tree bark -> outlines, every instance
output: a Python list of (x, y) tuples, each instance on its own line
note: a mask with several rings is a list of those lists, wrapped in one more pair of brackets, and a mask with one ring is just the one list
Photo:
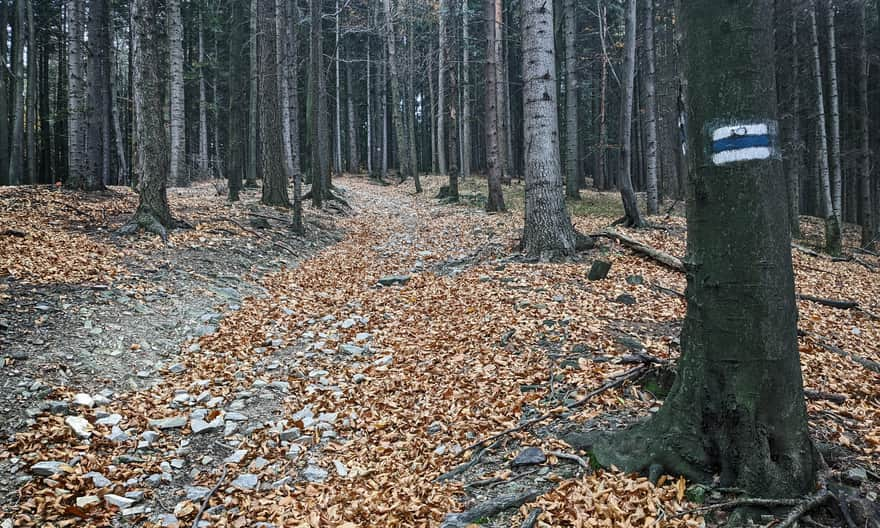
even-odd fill
[(328, 184), (330, 168), (329, 138), (326, 94), (323, 66), (322, 13), (320, 0), (310, 0), (310, 34), (309, 107), (309, 141), (311, 149), (311, 191), (312, 205), (320, 209), (329, 190)]
[(830, 176), (826, 117), (824, 105), (824, 94), (816, 14), (816, 0), (810, 0), (810, 13), (814, 79), (816, 90), (816, 107), (817, 159), (819, 167), (820, 185), (822, 207), (825, 220), (825, 232), (826, 252), (832, 255), (840, 255), (842, 248), (841, 219), (835, 212)]
[(209, 176), (210, 172), (210, 168), (209, 164), (210, 156), (208, 142), (208, 125), (207, 114), (208, 106), (206, 88), (205, 69), (204, 26), (203, 15), (200, 8), (199, 12), (198, 29), (198, 71), (199, 103), (198, 107), (199, 113), (199, 163), (200, 177), (204, 178)]
[[(9, 154), (9, 131), (8, 127), (9, 123), (8, 92), (8, 73), (7, 68), (0, 68), (0, 187), (11, 184), (9, 170), (10, 163)], [(8, 6), (6, 0), (0, 0), (0, 56), (7, 57), (8, 50), (7, 45), (8, 36), (7, 29), (7, 10)], [(63, 65), (59, 59), (59, 71), (63, 70)]]
[(597, 150), (597, 169), (594, 184), (598, 190), (604, 190), (610, 187), (608, 180), (606, 151), (607, 147), (607, 79), (608, 61), (605, 42), (606, 28), (606, 12), (603, 0), (597, 0), (597, 13), (598, 17), (600, 42), (602, 50), (601, 57), (599, 116), (599, 134)]
[(646, 170), (647, 210), (648, 215), (655, 215), (659, 213), (658, 163), (658, 146), (656, 80), (654, 34), (654, 0), (646, 0), (646, 10), (644, 44), (647, 70), (644, 75), (646, 91), (645, 111), (646, 143), (645, 147)]
[(227, 105), (228, 112), (227, 129), (227, 157), (228, 201), (234, 202), (239, 200), (247, 164), (246, 128), (241, 125), (247, 120), (247, 85), (244, 80), (249, 72), (249, 68), (245, 66), (246, 62), (244, 51), (248, 44), (248, 32), (244, 30), (242, 21), (248, 19), (246, 5), (242, 2), (231, 2), (228, 30), (229, 38), (229, 59)]
[(632, 167), (633, 163), (632, 146), (632, 120), (634, 89), (636, 41), (637, 24), (636, 19), (636, 0), (627, 0), (626, 7), (626, 25), (624, 59), (621, 102), (620, 141), (620, 161), (618, 181), (625, 212), (625, 224), (634, 227), (642, 227), (643, 221), (637, 203), (632, 181)]
[(68, 135), (68, 175), (65, 186), (72, 189), (78, 189), (82, 186), (86, 176), (86, 159), (84, 149), (85, 144), (84, 101), (84, 61), (83, 22), (84, 12), (82, 0), (68, 0), (67, 5), (68, 22), (67, 26), (68, 58)]
[(408, 86), (406, 100), (406, 116), (407, 132), (408, 162), (409, 172), (414, 180), (414, 185), (416, 193), (422, 193), (422, 188), (419, 171), (416, 146), (415, 125), (415, 102), (416, 96), (415, 92), (414, 73), (415, 66), (414, 59), (415, 35), (414, 36), (415, 15), (413, 8), (413, 0), (409, 0), (407, 5), (409, 13), (407, 46), (408, 50)]
[[(755, 116), (771, 130), (777, 114), (773, 55), (772, 2), (720, 3), (709, 0), (682, 1), (681, 19), (686, 31), (685, 69), (688, 80), (688, 149), (690, 165), (688, 184), (687, 312), (682, 333), (682, 352), (675, 384), (660, 410), (647, 420), (620, 433), (603, 436), (593, 444), (593, 453), (602, 465), (614, 465), (625, 471), (642, 471), (650, 467), (714, 485), (739, 488), (753, 496), (780, 498), (797, 497), (814, 490), (817, 460), (809, 435), (797, 341), (795, 290), (785, 203), (785, 186), (779, 154), (724, 162), (712, 154), (714, 134)], [(584, 437), (571, 437), (570, 442), (583, 447)]]
[(542, 0), (524, 0), (522, 6), (523, 81), (525, 147), (525, 224), (521, 249), (528, 255), (546, 260), (576, 253), (576, 235), (565, 206), (559, 147), (558, 119), (556, 95), (556, 66), (553, 31), (553, 3)]
[(368, 36), (366, 44), (367, 48), (366, 53), (366, 148), (366, 154), (367, 172), (371, 178), (374, 176), (373, 171), (373, 118), (372, 100), (371, 59), (371, 40)]
[(280, 71), (276, 43), (276, 0), (259, 0), (258, 11), (259, 30), (258, 35), (258, 46), (262, 76), (259, 85), (260, 106), (259, 111), (259, 125), (262, 185), (261, 204), (285, 208), (290, 206), (287, 189), (290, 178), (288, 171), (293, 169), (284, 163), (285, 157), (283, 135), (285, 130), (282, 124), (283, 112), (279, 90), (283, 76)]
[(296, 174), (294, 170), (291, 128), (291, 109), (290, 98), (289, 73), (293, 66), (288, 59), (289, 39), (287, 32), (289, 25), (289, 19), (286, 13), (285, 4), (288, 0), (274, 0), (275, 42), (277, 66), (276, 64), (279, 104), (281, 119), (282, 143), (284, 166), (284, 172), (289, 181)]
[(105, 155), (104, 130), (106, 110), (106, 103), (104, 97), (106, 84), (108, 81), (105, 69), (108, 50), (106, 46), (110, 41), (107, 33), (108, 17), (108, 6), (106, 0), (91, 0), (89, 5), (88, 42), (86, 118), (86, 140), (87, 168), (81, 188), (87, 191), (96, 191), (104, 188), (104, 167)]
[[(430, 108), (430, 113), (431, 153), (432, 156), (431, 167), (432, 174), (439, 174), (439, 153), (437, 129), (438, 120), (437, 109), (437, 98), (436, 98), (433, 68), (429, 67), (427, 74), (429, 86)], [(437, 56), (432, 44), (429, 56), (433, 57)]]
[(165, 8), (163, 0), (133, 0), (131, 5), (133, 74), (132, 80), (135, 118), (135, 170), (138, 180), (139, 204), (134, 216), (122, 231), (134, 231), (140, 227), (160, 235), (163, 239), (167, 239), (167, 231), (173, 224), (166, 193), (165, 148), (166, 143), (162, 113), (155, 110), (162, 107), (161, 96), (164, 87), (161, 70), (164, 32), (159, 25)]
[(335, 99), (334, 110), (335, 116), (334, 139), (334, 151), (335, 157), (334, 168), (337, 176), (341, 174), (342, 170), (342, 138), (341, 115), (341, 88), (340, 59), (340, 18), (341, 12), (339, 6), (339, 0), (336, 0), (335, 7), (335, 53), (334, 57), (335, 77)]
[(349, 52), (349, 62), (346, 63), (346, 96), (347, 110), (349, 154), (348, 159), (348, 169), (350, 173), (355, 174), (360, 172), (360, 162), (358, 138), (357, 130), (358, 126), (355, 109), (354, 98), (354, 94), (351, 69), (351, 55)]
[(859, 80), (860, 132), (860, 153), (861, 157), (860, 176), (860, 189), (862, 217), (861, 243), (862, 247), (869, 249), (875, 244), (875, 240), (873, 206), (871, 187), (871, 166), (869, 94), (868, 87), (870, 64), (868, 58), (866, 2), (860, 2), (859, 7), (859, 26), (860, 44)]
[(496, 31), (496, 17), (500, 14), (499, 5), (500, 0), (485, 0), (486, 44), (487, 56), (485, 68), (486, 84), (485, 90), (486, 126), (485, 124), (487, 152), (486, 156), (488, 175), (488, 198), (486, 206), (486, 210), (490, 212), (498, 212), (506, 210), (502, 188), (501, 171), (499, 156), (498, 131), (499, 114), (498, 101), (496, 94), (497, 73), (496, 62), (498, 61), (496, 41), (499, 37)]
[(837, 57), (834, 0), (827, 0), (828, 28), (828, 56), (829, 90), (831, 145), (830, 158), (832, 174), (831, 182), (832, 208), (833, 213), (842, 229), (843, 218), (842, 197), (842, 171), (840, 149), (840, 120), (837, 66)]
[(447, 44), (446, 27), (450, 0), (440, 0), (439, 7), (439, 19), (438, 23), (439, 31), (438, 62), (437, 107), (437, 145), (439, 174), (448, 175), (447, 158), (446, 125), (445, 121), (446, 115), (446, 94)]
[(792, 8), (791, 35), (792, 61), (790, 79), (792, 93), (788, 118), (790, 122), (787, 128), (789, 134), (788, 151), (788, 168), (786, 176), (788, 184), (788, 200), (789, 220), (792, 238), (800, 238), (800, 183), (801, 173), (804, 169), (803, 156), (804, 148), (800, 128), (800, 72), (798, 34), (797, 12)]
[(468, 0), (461, 0), (462, 36), (462, 115), (461, 122), (462, 126), (461, 143), (462, 147), (461, 166), (461, 173), (463, 177), (468, 177), (471, 172), (471, 119), (471, 109), (470, 94), (471, 90), (470, 81), (470, 54), (471, 52), (469, 30), (469, 13)]
[(387, 60), (391, 85), (392, 109), (392, 117), (394, 125), (398, 166), (400, 171), (400, 176), (402, 180), (412, 175), (410, 164), (410, 152), (407, 143), (407, 132), (405, 126), (403, 112), (401, 105), (405, 103), (401, 92), (399, 71), (396, 50), (396, 35), (392, 17), (391, 0), (384, 0), (385, 28), (386, 44), (388, 56)]
[(509, 41), (506, 46), (504, 42), (505, 26), (503, 16), (504, 0), (495, 0), (495, 51), (496, 105), (498, 113), (497, 127), (498, 139), (498, 155), (502, 183), (510, 183), (512, 179), (512, 159), (513, 153), (512, 149), (510, 105), (508, 90), (508, 67), (507, 54), (509, 50)]
[(36, 136), (37, 132), (36, 125), (36, 100), (37, 96), (36, 89), (38, 83), (37, 68), (39, 53), (36, 44), (36, 28), (34, 22), (34, 13), (33, 0), (28, 0), (26, 8), (27, 14), (28, 55), (27, 66), (26, 122), (27, 138), (27, 182), (33, 185), (38, 184), (37, 175)]
[(168, 30), (170, 61), (170, 138), (170, 183), (179, 186), (189, 186), (189, 181), (186, 160), (186, 127), (184, 81), (183, 28), (180, 6), (180, 0), (168, 0)]
[(246, 186), (252, 188), (257, 186), (259, 110), (259, 78), (260, 74), (258, 56), (257, 22), (258, 0), (250, 0), (249, 23), (249, 96), (248, 103), (249, 107), (248, 118)]
[(575, 0), (564, 0), (564, 26), (566, 86), (565, 91), (566, 113), (565, 123), (566, 141), (565, 169), (566, 175), (566, 197), (576, 200), (580, 200), (579, 185), (580, 181), (579, 164), (578, 95), (576, 37), (576, 17)]
[(14, 111), (9, 166), (10, 184), (15, 185), (23, 183), (24, 133), (25, 88), (26, 84), (24, 66), (25, 24), (25, 0), (15, 0), (15, 24), (13, 44), (13, 57), (12, 55), (14, 77), (13, 84), (13, 97)]

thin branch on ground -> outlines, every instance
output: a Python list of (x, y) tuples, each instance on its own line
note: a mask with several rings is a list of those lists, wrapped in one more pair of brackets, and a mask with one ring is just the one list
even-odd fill
[(219, 488), (225, 479), (227, 475), (228, 466), (224, 466), (221, 475), (215, 485), (204, 498), (201, 506), (192, 524), (192, 528), (198, 528), (201, 518), (206, 510), (211, 498)]

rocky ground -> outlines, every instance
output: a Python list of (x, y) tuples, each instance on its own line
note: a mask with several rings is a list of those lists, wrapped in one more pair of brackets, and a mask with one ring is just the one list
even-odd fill
[[(52, 264), (38, 247), (16, 247), (20, 254), (41, 256), (43, 275), (0, 259), (11, 273), (0, 293), (2, 439), (0, 446), (0, 514), (3, 528), (18, 526), (407, 526), (517, 525), (539, 515), (541, 526), (571, 526), (588, 518), (608, 526), (698, 526), (718, 519), (702, 517), (690, 500), (723, 497), (718, 490), (699, 488), (671, 474), (654, 483), (640, 477), (592, 470), (588, 462), (556, 438), (572, 428), (613, 427), (659, 408), (666, 368), (645, 365), (646, 357), (665, 363), (677, 356), (683, 276), (609, 243), (564, 264), (531, 264), (515, 255), (520, 215), (488, 215), (473, 207), (442, 205), (405, 187), (383, 187), (351, 177), (339, 183), (353, 209), (350, 217), (306, 210), (310, 230), (305, 238), (290, 237), (282, 212), (257, 207), (253, 197), (230, 209), (205, 186), (172, 196), (174, 210), (197, 229), (173, 234), (167, 248), (148, 236), (119, 240), (107, 235), (125, 219), (122, 210), (106, 211), (106, 200), (78, 206), (88, 218), (62, 225), (39, 246), (66, 248), (72, 240), (100, 258), (89, 273), (78, 275)], [(877, 500), (880, 408), (880, 375), (817, 345), (818, 334), (873, 361), (880, 360), (880, 330), (868, 316), (802, 303), (802, 324), (812, 335), (801, 343), (808, 389), (845, 397), (843, 401), (810, 400), (815, 436), (839, 448), (831, 461), (850, 493), (850, 514), (868, 523), (874, 514), (864, 505)], [(847, 296), (876, 312), (880, 280), (856, 263), (796, 255), (800, 288), (813, 294)], [(671, 217), (663, 229), (636, 233), (669, 253), (683, 253), (683, 222)], [(608, 279), (586, 281), (590, 263), (599, 258), (613, 263)], [(599, 230), (614, 218), (599, 216), (576, 220), (582, 232)], [(586, 400), (592, 391), (623, 378), (638, 382), (619, 384)], [(495, 438), (496, 434), (537, 418), (533, 426)], [(429, 177), (427, 196), (443, 182)], [(32, 238), (41, 223), (26, 228)]]

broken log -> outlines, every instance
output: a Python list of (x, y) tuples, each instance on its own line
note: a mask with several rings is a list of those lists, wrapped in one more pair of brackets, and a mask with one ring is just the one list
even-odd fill
[(525, 503), (532, 502), (540, 496), (541, 492), (537, 490), (528, 490), (522, 493), (503, 495), (489, 500), (461, 513), (446, 514), (440, 528), (463, 528), (481, 519), (484, 519), (505, 511), (518, 508)]
[(684, 272), (685, 268), (684, 264), (681, 259), (640, 242), (614, 230), (607, 229), (591, 235), (593, 238), (600, 237), (608, 238), (616, 241), (638, 253), (648, 257), (674, 270)]
[(1, 232), (0, 233), (1, 234), (5, 236), (11, 236), (21, 238), (27, 237), (27, 233), (23, 231), (12, 229), (8, 229)]
[(798, 329), (799, 336), (808, 337), (812, 339), (817, 345), (826, 350), (848, 359), (880, 375), (880, 363), (871, 360), (849, 352), (837, 346), (832, 344), (825, 338), (817, 334), (813, 334), (800, 329)]
[(847, 396), (842, 394), (828, 393), (824, 392), (805, 389), (804, 393), (807, 399), (818, 401), (823, 400), (832, 402), (838, 404), (842, 404), (847, 400)]
[(858, 302), (850, 300), (838, 300), (834, 299), (817, 297), (803, 294), (798, 294), (798, 299), (808, 301), (838, 309), (854, 309), (859, 307)]

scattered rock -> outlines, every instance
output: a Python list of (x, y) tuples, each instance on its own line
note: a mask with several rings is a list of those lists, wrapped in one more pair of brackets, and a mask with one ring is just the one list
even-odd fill
[(379, 367), (384, 366), (390, 365), (393, 361), (393, 357), (392, 355), (389, 355), (381, 357), (373, 362), (373, 366)]
[(201, 486), (187, 486), (184, 488), (186, 495), (186, 499), (193, 501), (198, 501), (202, 499), (207, 496), (211, 489), (207, 487)]
[(302, 477), (309, 482), (318, 483), (324, 482), (328, 477), (328, 472), (320, 467), (309, 464), (302, 472)]
[(607, 261), (599, 260), (595, 260), (592, 265), (587, 278), (591, 281), (596, 281), (601, 280), (606, 278), (611, 268), (611, 263)]
[(195, 419), (191, 420), (190, 425), (192, 432), (196, 434), (213, 432), (218, 431), (224, 427), (224, 420), (222, 417), (218, 417), (210, 422), (207, 422), (201, 419)]
[(357, 374), (356, 374), (352, 377), (352, 381), (356, 384), (364, 383), (363, 382), (367, 379), (365, 375), (360, 373)]
[(85, 438), (90, 438), (93, 427), (86, 419), (80, 416), (67, 416), (65, 419), (65, 423), (70, 427), (78, 437)]
[(69, 409), (69, 403), (64, 401), (49, 400), (45, 403), (47, 403), (49, 412), (53, 414), (66, 414)]
[(224, 463), (230, 463), (235, 464), (240, 463), (247, 454), (249, 450), (243, 449), (239, 450), (235, 450), (234, 452), (224, 459)]
[(411, 279), (411, 275), (389, 275), (381, 277), (378, 281), (378, 284), (382, 286), (390, 286), (398, 284), (400, 285), (404, 285)]
[(626, 305), (632, 305), (636, 304), (636, 299), (632, 295), (626, 294), (621, 294), (614, 300), (617, 302)]
[(83, 393), (78, 393), (73, 397), (72, 402), (73, 405), (78, 406), (90, 408), (94, 407), (95, 403), (93, 398), (89, 394)]
[(100, 503), (100, 497), (93, 495), (89, 495), (87, 496), (77, 497), (76, 501), (76, 505), (78, 508), (85, 509)]
[(242, 474), (237, 477), (234, 481), (232, 481), (231, 485), (236, 488), (243, 491), (248, 491), (253, 490), (257, 487), (259, 483), (259, 479), (257, 475), (253, 474)]
[(868, 477), (867, 472), (864, 468), (860, 467), (854, 467), (847, 470), (845, 474), (845, 479), (851, 482), (860, 484), (867, 481)]
[(184, 427), (187, 423), (187, 418), (181, 415), (172, 417), (157, 419), (153, 419), (149, 420), (149, 427), (164, 430), (179, 428)]
[(121, 509), (131, 508), (135, 503), (135, 501), (131, 499), (121, 496), (113, 494), (104, 495), (104, 499), (107, 504), (115, 506)]
[(535, 447), (528, 447), (519, 453), (511, 463), (511, 467), (516, 467), (541, 464), (546, 462), (547, 458), (543, 451), (539, 448)]
[(187, 368), (184, 364), (180, 363), (178, 363), (171, 365), (168, 369), (168, 371), (172, 374), (179, 374), (184, 372), (188, 369)]
[(349, 470), (345, 464), (338, 460), (333, 460), (333, 462), (337, 475), (341, 477), (347, 477)]
[(342, 344), (339, 348), (340, 352), (345, 353), (351, 355), (360, 355), (364, 353), (364, 348), (351, 344)]
[(114, 426), (121, 422), (122, 418), (121, 414), (115, 414), (115, 413), (100, 419), (96, 421), (96, 424), (101, 425), (109, 425)]
[(36, 475), (41, 476), (46, 476), (50, 477), (57, 474), (64, 473), (71, 473), (74, 469), (67, 464), (57, 461), (42, 461), (44, 462), (39, 462), (31, 466), (31, 472)]
[(103, 488), (112, 486), (112, 482), (100, 473), (96, 472), (90, 472), (83, 475), (83, 477), (87, 478), (91, 478), (93, 485), (97, 488)]
[(631, 275), (626, 278), (626, 282), (631, 285), (640, 285), (644, 283), (644, 278), (640, 275)]

